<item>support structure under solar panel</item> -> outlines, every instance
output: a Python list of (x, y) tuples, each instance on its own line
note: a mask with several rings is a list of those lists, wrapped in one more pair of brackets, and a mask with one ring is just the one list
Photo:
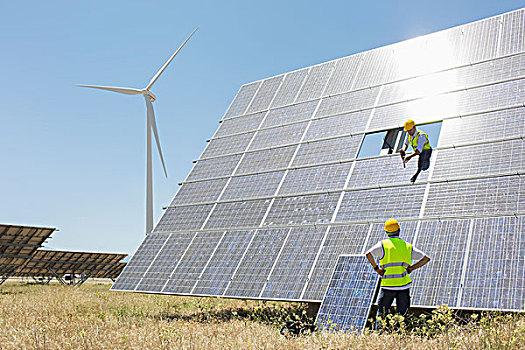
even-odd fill
[(55, 278), (62, 284), (69, 284), (80, 285), (85, 282), (88, 278), (108, 278), (113, 279), (117, 277), (125, 266), (121, 261), (128, 255), (126, 254), (98, 253), (70, 251), (42, 250), (37, 250), (30, 261), (26, 264), (13, 275), (15, 277), (31, 277), (36, 279)]
[[(218, 128), (152, 233), (143, 242), (113, 287), (114, 290), (183, 295), (206, 295), (252, 299), (321, 302), (339, 254), (360, 254), (384, 237), (383, 224), (390, 216), (400, 220), (403, 237), (429, 254), (433, 261), (426, 267), (428, 275), (416, 271), (413, 289), (414, 306), (429, 307), (444, 304), (457, 308), (524, 310), (525, 304), (521, 298), (525, 277), (518, 272), (511, 274), (502, 270), (503, 264), (513, 271), (523, 260), (525, 249), (519, 237), (525, 235), (523, 224), (525, 213), (524, 151), (525, 145), (525, 8), (515, 11), (243, 85), (221, 120)], [(400, 129), (407, 118), (415, 120), (418, 125), (438, 123), (440, 132), (430, 140), (434, 146), (429, 170), (421, 173), (414, 186), (408, 181), (416, 168), (417, 159), (412, 159), (404, 169), (398, 154), (385, 154), (358, 158), (366, 136)], [(513, 257), (512, 263), (504, 264), (488, 252), (496, 249), (489, 244), (482, 245), (483, 239), (496, 239), (502, 242), (501, 252)]]
[(55, 230), (55, 228), (38, 227), (11, 225), (0, 224), (0, 285), (6, 281), (7, 279), (15, 274), (28, 263), (35, 253), (51, 235)]
[(377, 293), (380, 278), (378, 274), (372, 269), (366, 257), (362, 255), (340, 255), (333, 273), (316, 318), (316, 324), (321, 330), (351, 332), (361, 332), (365, 328), (370, 312), (374, 298)]

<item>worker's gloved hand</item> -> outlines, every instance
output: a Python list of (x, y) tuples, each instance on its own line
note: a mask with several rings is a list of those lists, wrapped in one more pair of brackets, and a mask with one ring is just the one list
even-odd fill
[(409, 275), (413, 270), (412, 267), (408, 267), (406, 270)]
[(379, 268), (379, 269), (375, 271), (381, 276), (383, 276), (385, 273), (385, 269)]

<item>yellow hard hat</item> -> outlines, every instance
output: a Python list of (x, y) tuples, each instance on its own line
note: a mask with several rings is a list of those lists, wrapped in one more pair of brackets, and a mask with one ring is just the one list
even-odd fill
[(385, 223), (385, 231), (389, 233), (397, 231), (400, 229), (400, 226), (396, 219), (388, 219)]
[(407, 120), (404, 124), (404, 130), (407, 131), (411, 130), (415, 125), (415, 122), (412, 120), (411, 119)]

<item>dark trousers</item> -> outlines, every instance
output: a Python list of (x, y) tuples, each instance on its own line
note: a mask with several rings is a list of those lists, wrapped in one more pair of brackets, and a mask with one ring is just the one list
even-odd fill
[(418, 169), (416, 173), (413, 176), (411, 180), (413, 182), (416, 180), (420, 172), (428, 170), (430, 166), (430, 160), (432, 152), (432, 149), (425, 149), (419, 154), (418, 163)]
[(385, 318), (388, 314), (394, 300), (396, 300), (397, 310), (401, 315), (405, 315), (410, 305), (410, 296), (409, 289), (399, 290), (388, 290), (381, 288), (379, 293), (378, 302), (378, 306), (377, 317)]

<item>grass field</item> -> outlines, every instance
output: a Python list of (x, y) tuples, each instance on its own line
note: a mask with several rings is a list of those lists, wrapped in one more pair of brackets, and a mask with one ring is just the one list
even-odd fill
[(418, 327), (409, 327), (397, 333), (366, 332), (361, 336), (336, 333), (315, 333), (311, 335), (289, 338), (283, 337), (279, 333), (281, 323), (294, 317), (304, 317), (306, 305), (285, 303), (186, 297), (109, 292), (109, 284), (85, 284), (79, 288), (65, 287), (55, 284), (45, 286), (8, 282), (0, 287), (0, 349), (425, 349), (525, 349), (525, 316), (511, 315), (480, 315), (460, 325), (452, 316), (450, 310), (446, 309), (417, 320)]

